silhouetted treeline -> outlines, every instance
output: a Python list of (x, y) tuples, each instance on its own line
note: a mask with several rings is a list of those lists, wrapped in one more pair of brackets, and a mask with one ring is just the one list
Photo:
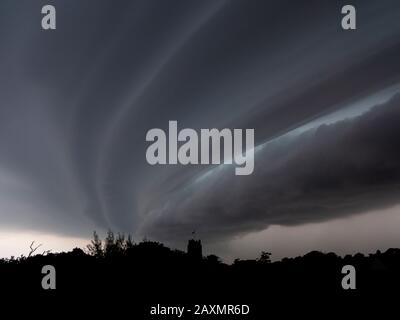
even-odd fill
[[(276, 262), (271, 262), (271, 253), (264, 250), (256, 260), (243, 260), (237, 259), (230, 265), (223, 263), (219, 257), (211, 255), (195, 258), (183, 251), (171, 249), (158, 242), (144, 240), (135, 244), (131, 236), (116, 235), (110, 231), (103, 242), (95, 232), (92, 242), (84, 250), (76, 248), (69, 252), (56, 253), (46, 252), (40, 254), (0, 260), (0, 278), (2, 290), (24, 292), (45, 292), (46, 296), (67, 294), (74, 296), (78, 295), (91, 296), (99, 293), (103, 298), (108, 294), (121, 295), (120, 299), (130, 299), (142, 305), (172, 301), (183, 303), (198, 303), (206, 301), (261, 305), (265, 301), (274, 301), (290, 297), (300, 300), (306, 297), (334, 297), (342, 301), (361, 298), (379, 292), (395, 292), (400, 286), (400, 249), (392, 249), (367, 255), (358, 254), (341, 257), (333, 253), (323, 253), (314, 251), (300, 257), (283, 259)], [(53, 265), (56, 270), (56, 290), (42, 290), (41, 283), (43, 276), (41, 270), (44, 265)], [(344, 276), (341, 272), (343, 265), (353, 265), (356, 270), (356, 290), (344, 290), (341, 285), (341, 281)], [(36, 251), (36, 247), (31, 245), (31, 252)]]

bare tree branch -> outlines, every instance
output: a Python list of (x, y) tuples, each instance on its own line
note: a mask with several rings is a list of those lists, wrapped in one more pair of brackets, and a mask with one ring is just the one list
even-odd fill
[(32, 255), (38, 248), (42, 246), (42, 244), (37, 245), (39, 246), (34, 247), (35, 240), (34, 242), (33, 240), (30, 246), (30, 251), (28, 257), (28, 258), (32, 256)]
[(51, 249), (49, 250), (44, 250), (42, 254), (44, 257), (44, 255), (48, 255), (52, 250)]

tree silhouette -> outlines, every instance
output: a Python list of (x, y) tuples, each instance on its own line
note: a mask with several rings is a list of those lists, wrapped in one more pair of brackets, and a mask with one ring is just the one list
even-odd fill
[(96, 257), (102, 257), (104, 253), (103, 251), (102, 242), (99, 237), (96, 231), (94, 231), (93, 234), (93, 238), (91, 241), (91, 242), (87, 247), (89, 254)]
[[(233, 264), (225, 264), (217, 255), (200, 256), (195, 260), (186, 252), (175, 249), (171, 249), (159, 242), (147, 240), (135, 243), (130, 235), (116, 234), (109, 230), (104, 240), (100, 238), (97, 232), (93, 232), (93, 238), (85, 251), (75, 247), (71, 252), (34, 254), (36, 250), (35, 242), (30, 243), (31, 253), (27, 256), (0, 260), (0, 282), (4, 291), (17, 290), (33, 291), (41, 289), (40, 285), (43, 275), (40, 271), (44, 265), (53, 265), (57, 270), (57, 282), (62, 293), (76, 294), (78, 288), (84, 292), (139, 292), (134, 301), (150, 299), (152, 304), (161, 300), (165, 297), (182, 301), (187, 298), (214, 297), (218, 302), (221, 297), (239, 298), (243, 301), (247, 301), (268, 295), (278, 296), (282, 292), (285, 300), (288, 292), (301, 293), (324, 293), (324, 295), (340, 295), (347, 294), (347, 298), (351, 296), (341, 288), (342, 270), (343, 265), (353, 265), (357, 271), (357, 289), (361, 292), (378, 292), (396, 290), (400, 287), (400, 249), (389, 249), (385, 252), (378, 251), (369, 255), (357, 254), (341, 257), (333, 253), (325, 253), (313, 251), (301, 257), (287, 258), (272, 262), (270, 252), (262, 251), (257, 259), (242, 260), (236, 259)], [(259, 295), (259, 290), (263, 290), (263, 294)]]
[(35, 241), (32, 241), (31, 245), (30, 246), (30, 251), (28, 255), (28, 257), (30, 257), (36, 252), (38, 248), (42, 246), (42, 244), (40, 244), (35, 247), (34, 248)]
[(271, 263), (271, 258), (270, 260), (271, 254), (270, 252), (262, 251), (259, 259), (258, 260), (259, 262), (264, 263)]

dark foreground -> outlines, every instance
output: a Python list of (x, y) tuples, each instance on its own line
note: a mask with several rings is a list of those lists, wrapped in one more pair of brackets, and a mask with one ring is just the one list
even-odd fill
[[(2, 294), (22, 304), (25, 297), (32, 301), (38, 299), (45, 305), (58, 305), (60, 309), (82, 307), (94, 313), (110, 312), (114, 314), (122, 312), (134, 319), (180, 319), (175, 315), (151, 315), (152, 309), (162, 313), (164, 307), (184, 306), (185, 310), (180, 318), (207, 319), (263, 319), (277, 312), (281, 315), (317, 312), (316, 306), (329, 308), (329, 313), (341, 312), (345, 309), (352, 308), (354, 312), (366, 311), (384, 297), (385, 303), (390, 305), (390, 301), (399, 297), (400, 279), (400, 249), (392, 249), (367, 256), (359, 254), (342, 258), (332, 253), (311, 252), (302, 257), (287, 259), (271, 263), (268, 253), (263, 253), (258, 260), (237, 260), (231, 265), (224, 264), (215, 256), (201, 257), (168, 248), (159, 243), (146, 241), (137, 244), (124, 240), (113, 239), (104, 245), (94, 241), (87, 252), (77, 248), (67, 253), (37, 255), (15, 259), (0, 260), (0, 277)], [(343, 290), (341, 281), (345, 275), (341, 273), (343, 265), (353, 265), (356, 271), (356, 290)], [(46, 265), (54, 266), (56, 273), (56, 290), (42, 288), (43, 279), (42, 268)], [(226, 314), (230, 304), (236, 307), (235, 312), (243, 312), (242, 305), (249, 305), (248, 314)]]

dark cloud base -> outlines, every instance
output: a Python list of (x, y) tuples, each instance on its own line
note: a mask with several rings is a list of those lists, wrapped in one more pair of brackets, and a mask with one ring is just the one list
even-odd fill
[(385, 104), (377, 106), (361, 116), (312, 129), (298, 136), (277, 138), (256, 154), (254, 175), (240, 180), (227, 174), (211, 178), (192, 193), (177, 199), (176, 209), (161, 210), (146, 231), (163, 239), (165, 234), (185, 237), (187, 230), (199, 230), (208, 238), (222, 238), (233, 235), (267, 228), (270, 224), (287, 225), (294, 225), (327, 220), (394, 205), (399, 203), (400, 183), (400, 96), (398, 95)]
[(233, 178), (231, 168), (211, 170), (198, 166), (150, 166), (146, 161), (146, 132), (152, 128), (167, 128), (169, 120), (177, 120), (182, 127), (198, 128), (255, 128), (256, 144), (262, 144), (312, 120), (400, 83), (399, 0), (356, 0), (358, 29), (346, 33), (340, 28), (341, 7), (346, 1), (270, 0), (266, 1), (182, 0), (121, 0), (116, 3), (106, 0), (53, 0), (57, 13), (57, 31), (45, 33), (40, 26), (42, 0), (1, 0), (0, 5), (0, 226), (1, 230), (38, 231), (59, 235), (88, 236), (94, 229), (104, 231), (108, 229), (167, 240), (186, 239), (195, 228), (203, 238), (218, 239), (265, 228), (272, 224), (294, 225), (362, 212), (396, 203), (398, 174), (397, 131), (394, 120), (398, 120), (395, 104), (398, 98), (363, 117), (323, 127), (298, 137), (276, 139), (257, 154), (254, 174), (249, 177)]

